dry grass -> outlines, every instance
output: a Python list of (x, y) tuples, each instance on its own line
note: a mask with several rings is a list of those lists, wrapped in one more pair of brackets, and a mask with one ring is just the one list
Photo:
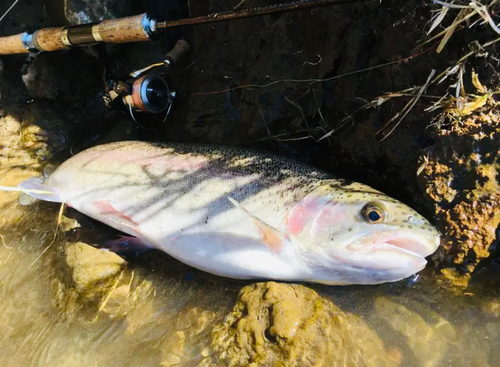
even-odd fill
[(470, 28), (477, 24), (488, 24), (496, 33), (500, 34), (500, 30), (493, 20), (490, 14), (495, 14), (498, 9), (495, 5), (499, 0), (493, 0), (487, 6), (478, 1), (474, 0), (463, 5), (453, 2), (446, 2), (438, 0), (432, 0), (436, 4), (441, 5), (441, 9), (437, 11), (430, 28), (427, 34), (432, 33), (445, 19), (450, 10), (458, 11), (452, 23), (439, 33), (427, 40), (424, 44), (440, 37), (443, 36), (439, 45), (435, 52), (439, 53), (442, 51), (449, 40), (458, 28), (458, 26), (464, 23)]

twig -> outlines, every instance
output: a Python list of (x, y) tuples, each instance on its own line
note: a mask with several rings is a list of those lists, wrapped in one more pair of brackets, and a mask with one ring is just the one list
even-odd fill
[(105, 298), (101, 304), (94, 319), (93, 318), (93, 322), (96, 322), (100, 313), (104, 309), (112, 294), (113, 294), (117, 287), (123, 275), (123, 271), (122, 269), (118, 278)]
[(0, 235), (1, 240), (3, 245), (5, 248), (11, 250), (9, 249), (13, 249), (13, 247), (7, 246), (5, 242), (4, 237), (3, 235)]
[(301, 113), (303, 119), (307, 128), (309, 129), (309, 126), (307, 120), (303, 111), (301, 107), (295, 102), (291, 100), (285, 96), (284, 95), (285, 100), (295, 107), (298, 108)]
[(53, 239), (52, 240), (46, 247), (35, 259), (31, 264), (28, 269), (29, 269), (34, 266), (37, 261), (46, 253), (55, 242), (57, 237), (59, 227), (62, 221), (62, 217), (64, 212), (65, 205), (64, 201), (61, 205), (58, 215), (57, 219), (57, 223)]
[[(466, 59), (475, 54), (475, 51), (471, 51), (462, 57), (457, 61), (453, 67), (449, 67), (446, 69), (432, 80), (431, 84), (432, 84), (436, 82), (444, 76), (446, 76), (446, 77), (451, 74), (453, 74), (449, 71), (458, 66), (456, 65), (458, 65), (465, 61)], [(500, 37), (494, 40), (490, 41), (489, 41), (482, 45), (480, 47), (485, 48), (490, 46), (500, 41)]]
[(456, 28), (460, 22), (460, 20), (464, 18), (469, 10), (468, 8), (466, 9), (461, 9), (460, 11), (455, 18), (455, 19), (452, 24), (448, 27), (446, 32), (444, 36), (436, 50), (436, 53), (440, 53), (444, 48), (446, 44), (453, 34), (455, 32)]
[(449, 8), (447, 7), (443, 7), (434, 21), (429, 30), (427, 33), (428, 36), (442, 21), (448, 12)]
[(241, 0), (237, 5), (233, 7), (233, 10), (235, 10), (239, 8), (242, 4), (246, 2), (246, 0)]
[[(496, 33), (500, 34), (500, 30), (494, 22), (490, 15), (486, 6), (481, 4), (478, 5), (477, 2), (473, 1), (474, 2), (471, 2), (469, 6), (473, 9), (482, 17), (485, 22), (487, 22)], [(493, 4), (495, 1), (491, 3)]]
[[(401, 116), (396, 123), (392, 128), (380, 141), (381, 142), (385, 140), (397, 127), (415, 105), (430, 83), (435, 73), (435, 71), (433, 68), (428, 77), (426, 82), (420, 89), (417, 94), (405, 107), (401, 112), (405, 111)], [(378, 131), (375, 135), (381, 134), (385, 128), (387, 128), (394, 119), (394, 117), (387, 124)], [(397, 117), (401, 114), (399, 112), (395, 117)]]
[(466, 5), (459, 5), (451, 3), (444, 2), (439, 0), (433, 0), (433, 4), (434, 3), (444, 6), (443, 7), (449, 8), (460, 9), (468, 8), (470, 6)]

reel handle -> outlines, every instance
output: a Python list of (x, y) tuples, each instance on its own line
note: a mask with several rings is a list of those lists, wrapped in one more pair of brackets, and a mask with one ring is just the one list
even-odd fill
[(173, 65), (177, 64), (177, 62), (190, 52), (191, 47), (190, 46), (185, 40), (179, 39), (176, 43), (173, 49), (166, 54), (164, 62), (165, 64), (169, 64)]

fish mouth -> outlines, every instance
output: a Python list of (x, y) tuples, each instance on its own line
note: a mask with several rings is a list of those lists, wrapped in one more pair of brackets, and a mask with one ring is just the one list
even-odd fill
[(400, 251), (416, 256), (423, 258), (430, 255), (435, 252), (439, 244), (439, 236), (434, 240), (428, 239), (416, 238), (412, 236), (396, 236), (398, 237), (386, 238), (374, 247), (379, 248), (383, 247), (387, 249), (389, 248), (395, 250)]

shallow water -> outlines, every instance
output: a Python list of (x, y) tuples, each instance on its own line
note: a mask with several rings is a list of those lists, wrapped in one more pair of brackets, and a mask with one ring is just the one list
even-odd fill
[[(125, 267), (114, 255), (105, 256), (87, 247), (68, 243), (100, 243), (116, 238), (116, 232), (69, 209), (64, 210), (67, 218), (57, 231), (59, 205), (39, 202), (28, 206), (18, 205), (18, 194), (0, 192), (0, 366), (16, 367), (25, 366), (172, 366), (219, 365), (211, 348), (211, 330), (231, 311), (241, 289), (252, 282), (233, 281), (209, 275), (190, 268), (157, 251), (128, 255), (129, 266)], [(385, 351), (381, 358), (371, 355), (366, 360), (385, 361), (391, 365), (414, 366), (500, 366), (498, 350), (500, 338), (500, 297), (498, 293), (481, 289), (459, 292), (447, 289), (433, 280), (432, 271), (428, 270), (417, 277), (392, 284), (373, 286), (332, 287), (306, 284), (347, 313), (358, 316), (382, 339)], [(19, 140), (6, 127), (5, 148), (1, 151), (0, 184), (9, 186), (36, 174), (37, 161), (27, 154), (15, 153)], [(89, 259), (71, 268), (70, 247), (74, 256)], [(70, 218), (76, 218), (82, 227), (64, 233), (63, 227), (75, 223)], [(100, 274), (105, 281), (92, 283), (85, 274)], [(356, 340), (350, 340), (346, 345), (356, 344)], [(348, 360), (340, 365), (353, 365)], [(78, 254), (83, 247), (88, 252)]]
[[(72, 291), (65, 279), (63, 245), (69, 237), (63, 234), (54, 236), (59, 206), (42, 202), (21, 208), (15, 201), (2, 208), (0, 256), (0, 365), (12, 367), (23, 366), (174, 366), (215, 365), (210, 348), (211, 328), (230, 311), (241, 288), (250, 282), (232, 281), (201, 273), (157, 253), (145, 253), (128, 257), (133, 266), (130, 271), (122, 273), (112, 288), (113, 296), (97, 305), (82, 298), (68, 296)], [(361, 317), (383, 340), (385, 349), (395, 363), (404, 366), (499, 366), (498, 346), (500, 335), (500, 297), (485, 292), (454, 294), (433, 282), (431, 276), (423, 274), (419, 278), (378, 286), (333, 287), (308, 285), (345, 311)], [(83, 228), (76, 232), (78, 238), (106, 232), (98, 223), (82, 220)]]

